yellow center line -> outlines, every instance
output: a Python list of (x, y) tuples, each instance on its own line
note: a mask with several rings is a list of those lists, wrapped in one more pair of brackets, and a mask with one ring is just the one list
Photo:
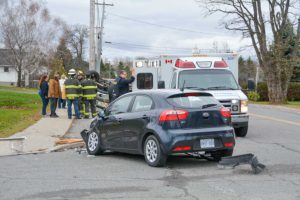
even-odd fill
[(294, 122), (295, 121), (290, 121), (286, 120), (273, 117), (262, 115), (252, 113), (248, 113), (251, 115), (249, 116), (253, 116), (256, 117), (270, 120), (284, 123), (293, 125), (298, 126), (300, 126), (300, 123)]

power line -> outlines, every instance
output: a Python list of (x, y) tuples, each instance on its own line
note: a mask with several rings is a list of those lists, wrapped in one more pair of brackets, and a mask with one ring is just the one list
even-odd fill
[(209, 35), (214, 34), (218, 34), (218, 35), (221, 33), (213, 32), (204, 32), (192, 30), (187, 29), (179, 28), (163, 25), (150, 22), (145, 21), (132, 18), (124, 16), (123, 16), (116, 14), (109, 12), (111, 13), (108, 13), (109, 15), (121, 18), (126, 20), (133, 21), (139, 23), (145, 24), (162, 28), (167, 29), (178, 31), (191, 33), (204, 34)]
[[(105, 44), (113, 45), (111, 46), (105, 46), (108, 48), (121, 50), (120, 49), (127, 51), (136, 51), (137, 48), (139, 52), (144, 49), (145, 50), (146, 50), (157, 53), (167, 52), (168, 51), (169, 53), (174, 52), (179, 52), (177, 51), (186, 52), (190, 52), (192, 53), (193, 48), (179, 48), (156, 46), (151, 46), (143, 44), (126, 43), (118, 42), (107, 42), (106, 40)], [(212, 53), (216, 51), (213, 49), (197, 49), (202, 53)], [(112, 47), (113, 46), (115, 47)]]
[(115, 45), (122, 46), (122, 45), (125, 46), (129, 46), (141, 48), (159, 49), (164, 49), (179, 50), (183, 50), (190, 51), (193, 49), (191, 48), (180, 48), (174, 47), (158, 46), (154, 46), (143, 44), (126, 43), (122, 42), (107, 42), (106, 40), (105, 44)]

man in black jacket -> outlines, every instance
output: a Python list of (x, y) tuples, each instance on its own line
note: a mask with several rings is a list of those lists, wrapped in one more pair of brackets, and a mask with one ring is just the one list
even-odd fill
[(116, 78), (117, 85), (118, 89), (118, 95), (117, 95), (118, 97), (125, 94), (129, 92), (129, 84), (131, 84), (135, 79), (134, 74), (135, 76), (135, 72), (132, 69), (131, 74), (132, 74), (130, 79), (126, 79), (127, 77), (127, 72), (123, 70), (122, 69), (119, 73), (119, 77)]

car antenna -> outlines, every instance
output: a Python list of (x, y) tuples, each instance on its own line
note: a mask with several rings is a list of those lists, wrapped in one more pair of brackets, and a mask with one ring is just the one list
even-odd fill
[(181, 92), (184, 92), (185, 84), (185, 79), (182, 86), (180, 89)]

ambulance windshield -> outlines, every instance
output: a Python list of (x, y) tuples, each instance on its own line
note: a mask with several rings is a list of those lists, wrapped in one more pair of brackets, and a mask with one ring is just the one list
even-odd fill
[(188, 89), (209, 90), (239, 90), (239, 87), (232, 73), (228, 70), (214, 70), (209, 69), (205, 70), (204, 69), (200, 70), (185, 70), (180, 72), (179, 75), (179, 88), (182, 88), (183, 82), (184, 84), (184, 88)]

